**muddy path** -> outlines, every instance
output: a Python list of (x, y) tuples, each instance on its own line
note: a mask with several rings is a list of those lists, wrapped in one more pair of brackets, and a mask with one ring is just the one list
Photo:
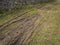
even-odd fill
[[(26, 42), (31, 36), (34, 31), (35, 31), (36, 27), (38, 27), (39, 23), (36, 25), (35, 26), (35, 21), (34, 24), (29, 28), (25, 31), (23, 32), (26, 32), (22, 35), (23, 36), (19, 38), (13, 43), (10, 45), (23, 45), (25, 42), (26, 44)], [(38, 20), (40, 17), (37, 18), (37, 19)], [(34, 21), (34, 20), (33, 19), (33, 21)]]
[[(27, 28), (29, 30), (29, 28), (31, 28), (34, 27), (34, 24), (36, 20), (38, 19), (39, 16), (39, 14), (36, 15), (34, 15), (25, 19), (21, 24), (21, 25), (18, 26), (17, 27), (3, 34), (3, 37), (0, 39), (0, 45), (10, 45), (15, 42), (15, 40), (17, 40), (17, 38), (19, 38), (20, 35), (20, 39), (23, 36), (24, 37), (26, 34), (24, 35), (25, 32), (27, 32)], [(29, 33), (30, 31), (28, 31)], [(21, 40), (20, 42), (22, 42)], [(23, 39), (24, 40), (24, 38)], [(32, 32), (32, 31), (31, 31)], [(23, 35), (22, 34), (23, 34)]]
[[(14, 19), (9, 21), (3, 25), (1, 27), (0, 25), (0, 30), (4, 29), (5, 27), (9, 26), (9, 25), (19, 21), (20, 23), (16, 28), (12, 28), (12, 29), (8, 31), (3, 34), (0, 35), (0, 45), (23, 45), (31, 36), (34, 31), (34, 29), (39, 25), (35, 25), (35, 22), (40, 18), (40, 14), (37, 14), (32, 16), (28, 16), (24, 15), (25, 13), (22, 15), (18, 16), (20, 17), (14, 18)], [(28, 12), (25, 12), (27, 13), (31, 11), (30, 9)], [(39, 6), (39, 8), (43, 8), (41, 7)]]

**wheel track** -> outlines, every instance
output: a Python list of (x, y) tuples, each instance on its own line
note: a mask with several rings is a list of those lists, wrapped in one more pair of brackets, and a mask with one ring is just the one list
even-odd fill
[[(37, 27), (39, 27), (39, 22), (37, 25), (33, 24), (35, 25), (33, 29), (30, 29), (32, 30), (27, 33), (31, 35), (26, 36), (26, 38), (21, 44), (21, 45), (25, 45), (26, 42), (30, 39)], [(38, 19), (39, 21), (40, 16)]]
[[(23, 36), (24, 36), (24, 34), (28, 31), (29, 31), (30, 27), (32, 28), (34, 27), (32, 23), (31, 26), (29, 26), (29, 28), (24, 29), (23, 34), (20, 38)], [(33, 19), (34, 22), (33, 23), (37, 20), (34, 21)], [(28, 25), (27, 24), (27, 26), (28, 26)], [(29, 30), (27, 30), (27, 29), (28, 29)]]
[[(17, 43), (17, 44), (16, 43), (12, 45), (14, 45), (22, 45), (25, 40), (27, 40), (31, 35), (31, 32), (32, 34), (34, 30), (36, 27), (34, 23), (33, 26), (31, 29), (26, 30), (22, 38), (17, 40), (19, 40)], [(26, 39), (26, 38), (27, 38), (27, 39)]]
[[(2, 43), (2, 45), (6, 45), (9, 41), (7, 39), (10, 39), (11, 36), (14, 35), (15, 33), (12, 33), (18, 31), (17, 29), (16, 30), (15, 29), (12, 31), (8, 33), (11, 33), (11, 34), (6, 34), (7, 37), (4, 38), (4, 40), (1, 42)], [(5, 42), (5, 44), (2, 43), (2, 42)], [(7, 41), (6, 43), (5, 41)], [(31, 19), (32, 19), (34, 16)], [(11, 34), (13, 34), (11, 35)], [(25, 22), (24, 23), (25, 23)], [(19, 28), (20, 29), (20, 28)], [(19, 34), (18, 34), (19, 35)], [(10, 36), (9, 36), (10, 35)], [(17, 36), (17, 35), (16, 35)], [(6, 39), (5, 39), (6, 38)]]
[[(21, 29), (22, 29), (23, 26), (22, 25), (25, 23), (26, 26), (28, 24), (24, 22), (32, 22), (27, 20), (32, 20), (30, 19), (35, 18), (35, 16), (31, 16), (33, 17), (26, 17), (28, 18), (24, 20), (21, 24), (21, 25), (20, 25), (14, 29), (11, 30), (13, 31), (9, 31), (6, 33), (12, 32), (19, 28), (21, 26), (20, 30)], [(25, 27), (25, 26), (24, 25), (24, 27)]]
[[(12, 45), (15, 45), (18, 40), (22, 38), (22, 36), (26, 33), (23, 31), (22, 35), (20, 34), (18, 35), (16, 40), (15, 40), (8, 44)], [(30, 26), (28, 29), (32, 28), (31, 29), (34, 27)], [(26, 29), (26, 30), (27, 30), (27, 29)]]
[[(33, 24), (32, 25), (33, 22), (30, 24), (26, 25), (23, 27), (27, 26), (26, 27), (22, 33), (23, 35), (26, 31), (26, 30), (30, 28), (30, 27), (34, 27), (32, 26)], [(26, 24), (27, 24), (27, 23), (26, 22)], [(18, 35), (18, 37), (19, 37), (19, 36)], [(9, 43), (10, 43), (10, 42), (9, 41)]]

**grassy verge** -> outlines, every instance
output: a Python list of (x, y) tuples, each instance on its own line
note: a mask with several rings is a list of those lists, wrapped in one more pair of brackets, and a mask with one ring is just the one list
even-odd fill
[(47, 4), (44, 8), (40, 9), (40, 12), (42, 15), (40, 19), (40, 27), (37, 28), (33, 34), (31, 38), (32, 39), (29, 44), (25, 44), (28, 45), (60, 45), (60, 5)]

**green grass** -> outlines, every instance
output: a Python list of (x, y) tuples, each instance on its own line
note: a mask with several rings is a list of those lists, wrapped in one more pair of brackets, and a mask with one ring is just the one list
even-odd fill
[[(40, 18), (40, 25), (41, 23), (40, 27), (37, 28), (30, 39), (33, 39), (26, 45), (60, 45), (60, 5), (47, 4), (44, 9), (38, 9), (40, 10), (40, 14), (42, 14), (42, 16)], [(48, 8), (51, 8), (49, 11)]]

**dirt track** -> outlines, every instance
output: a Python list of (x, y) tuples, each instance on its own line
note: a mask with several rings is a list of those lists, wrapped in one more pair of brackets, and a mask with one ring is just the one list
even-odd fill
[[(3, 34), (0, 35), (0, 45), (23, 45), (30, 37), (34, 31), (35, 28), (38, 27), (39, 23), (36, 24), (36, 21), (39, 20), (39, 19), (41, 15), (39, 14), (34, 15), (30, 16), (22, 15), (17, 18), (13, 19), (13, 20), (8, 22), (5, 24), (1, 26), (0, 25), (0, 30), (1, 30), (10, 25), (11, 24), (15, 23), (16, 22), (20, 22), (18, 26), (14, 28), (10, 29)], [(41, 8), (40, 5), (39, 8)], [(26, 13), (27, 13), (27, 12), (26, 11)], [(24, 14), (25, 14), (25, 13), (24, 12)]]
[[(23, 42), (25, 42), (25, 40), (27, 40), (36, 27), (38, 25), (35, 25), (35, 23), (38, 19), (40, 16), (41, 15), (37, 14), (30, 17), (24, 18), (21, 18), (24, 20), (20, 22), (23, 22), (19, 24), (20, 25), (15, 28), (9, 31), (8, 31), (2, 35), (4, 37), (0, 38), (0, 45), (15, 45), (16, 42), (16, 45), (17, 45), (18, 42), (18, 45), (22, 45)], [(26, 37), (27, 37), (28, 38), (26, 38)], [(17, 40), (18, 40), (18, 41), (17, 42)]]

